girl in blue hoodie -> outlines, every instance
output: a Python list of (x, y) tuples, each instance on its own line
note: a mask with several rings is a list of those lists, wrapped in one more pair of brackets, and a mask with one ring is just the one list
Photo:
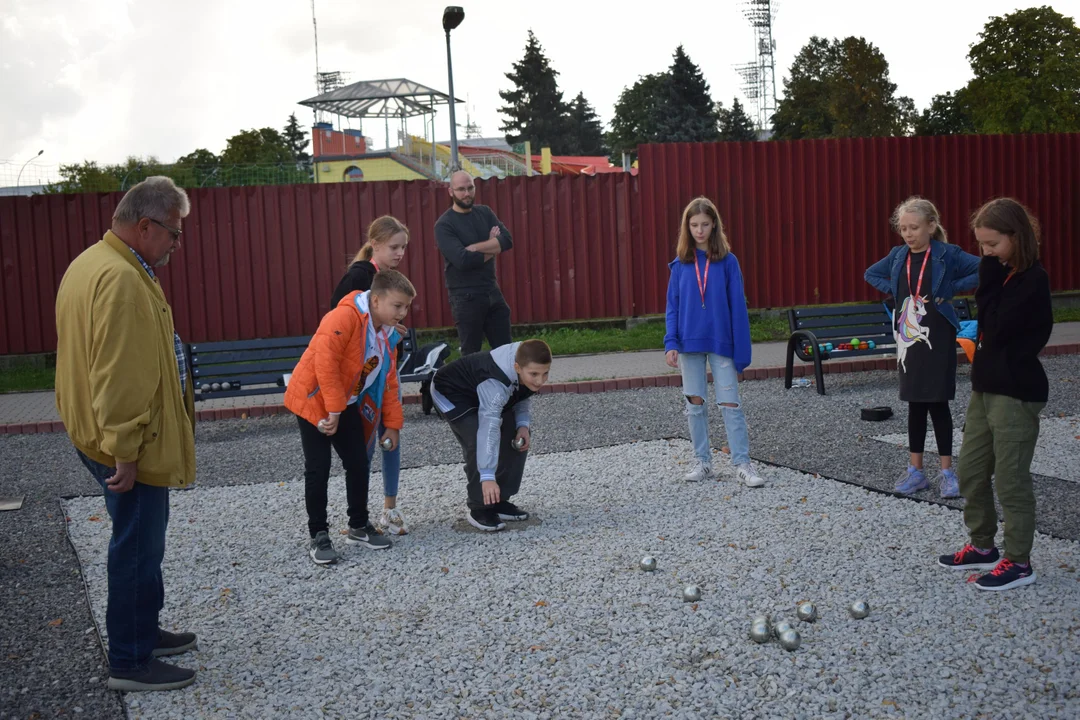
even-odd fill
[(732, 459), (739, 480), (749, 487), (761, 487), (766, 483), (755, 471), (750, 461), (747, 425), (738, 390), (738, 376), (751, 362), (750, 329), (742, 276), (737, 259), (731, 251), (716, 207), (708, 198), (698, 196), (684, 209), (681, 222), (676, 259), (671, 262), (667, 299), (665, 347), (667, 365), (680, 368), (691, 437), (696, 461), (684, 480), (701, 481), (713, 475), (708, 429), (708, 415), (705, 399), (707, 392), (707, 363), (712, 369), (716, 402), (722, 411)]

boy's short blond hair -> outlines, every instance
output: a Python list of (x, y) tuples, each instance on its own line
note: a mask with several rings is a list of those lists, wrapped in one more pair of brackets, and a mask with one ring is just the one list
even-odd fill
[(552, 362), (552, 356), (550, 348), (544, 341), (536, 339), (531, 339), (522, 342), (518, 348), (515, 355), (515, 361), (521, 368), (531, 363), (542, 365), (550, 365)]
[(374, 275), (371, 287), (371, 294), (382, 297), (393, 291), (398, 291), (410, 298), (416, 297), (416, 291), (413, 285), (406, 276), (395, 270), (389, 269), (380, 271)]

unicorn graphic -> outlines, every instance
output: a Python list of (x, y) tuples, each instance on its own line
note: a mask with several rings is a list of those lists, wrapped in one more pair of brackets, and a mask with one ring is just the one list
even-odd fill
[(908, 296), (903, 302), (900, 308), (900, 317), (894, 333), (897, 345), (897, 353), (898, 361), (906, 373), (906, 355), (909, 348), (919, 342), (924, 342), (932, 349), (929, 337), (929, 328), (922, 325), (920, 321), (927, 313), (923, 299), (919, 297)]

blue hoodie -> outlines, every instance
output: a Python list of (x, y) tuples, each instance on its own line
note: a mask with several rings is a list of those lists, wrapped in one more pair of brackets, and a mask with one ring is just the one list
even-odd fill
[[(682, 353), (713, 353), (732, 359), (739, 373), (751, 364), (752, 351), (749, 322), (742, 275), (737, 258), (730, 251), (725, 258), (717, 262), (709, 262), (704, 309), (693, 263), (684, 263), (677, 258), (669, 263), (670, 275), (667, 295), (665, 351), (676, 350)], [(694, 249), (697, 265), (703, 281), (707, 256), (702, 250)]]

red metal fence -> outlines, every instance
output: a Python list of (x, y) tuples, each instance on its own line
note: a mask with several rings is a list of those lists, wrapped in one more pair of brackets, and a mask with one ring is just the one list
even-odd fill
[[(741, 263), (751, 307), (774, 307), (871, 299), (878, 295), (862, 281), (863, 270), (897, 242), (886, 221), (894, 205), (912, 193), (935, 200), (953, 241), (972, 250), (966, 219), (981, 202), (1004, 193), (1022, 199), (1039, 216), (1044, 228), (1044, 258), (1055, 290), (1080, 289), (1080, 135), (975, 136), (642, 146), (640, 175), (552, 176), (478, 182), (478, 202), (490, 205), (511, 231), (516, 247), (497, 259), (500, 282), (517, 323), (636, 315), (663, 312), (667, 272), (682, 207), (700, 193), (716, 200)], [(426, 181), (191, 189), (192, 213), (185, 221), (183, 248), (161, 276), (183, 338), (198, 341), (310, 334), (328, 308), (331, 291), (360, 243), (367, 224), (379, 214), (392, 213), (411, 227), (411, 243), (402, 267), (420, 293), (408, 322), (419, 328), (449, 326), (451, 319), (432, 225), (450, 203), (444, 187)], [(0, 198), (0, 355), (41, 352), (55, 349), (54, 297), (68, 262), (104, 233), (120, 193)]]

